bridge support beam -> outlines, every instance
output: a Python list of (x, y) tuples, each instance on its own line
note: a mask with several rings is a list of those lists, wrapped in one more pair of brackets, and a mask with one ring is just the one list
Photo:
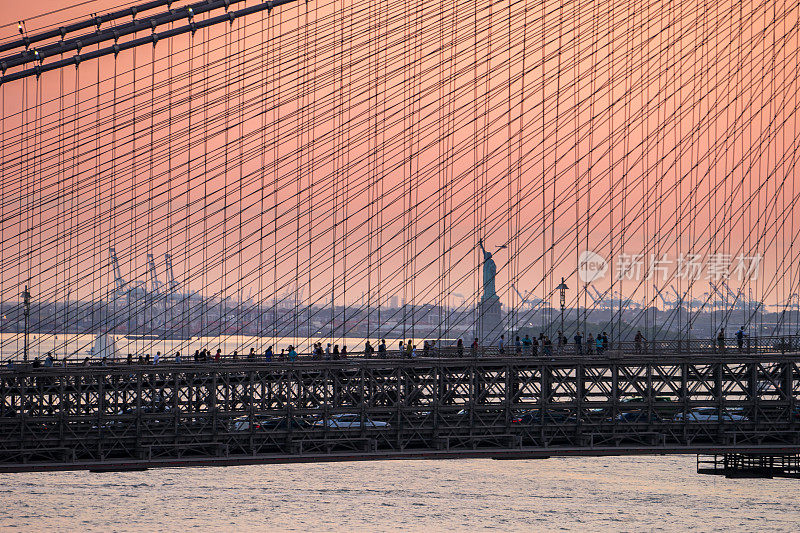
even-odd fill
[[(335, 361), (292, 363), (256, 363), (52, 368), (0, 370), (0, 404), (7, 416), (0, 417), (0, 464), (61, 462), (65, 456), (92, 463), (162, 457), (212, 459), (231, 456), (331, 454), (350, 451), (358, 454), (440, 450), (518, 449), (569, 450), (609, 453), (619, 449), (635, 449), (640, 453), (689, 453), (709, 449), (744, 450), (800, 448), (793, 397), (800, 388), (796, 359), (737, 356), (730, 359), (651, 356), (636, 358), (510, 358)], [(715, 413), (734, 413), (735, 417), (692, 418), (690, 414), (713, 405)], [(341, 428), (324, 421), (348, 414), (357, 416), (357, 424)]]

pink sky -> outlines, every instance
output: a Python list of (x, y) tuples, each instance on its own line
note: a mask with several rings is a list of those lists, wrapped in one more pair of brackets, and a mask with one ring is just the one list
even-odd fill
[[(125, 279), (146, 279), (146, 253), (153, 253), (163, 281), (163, 254), (172, 253), (179, 282), (194, 290), (267, 299), (298, 282), (314, 300), (357, 301), (367, 289), (422, 302), (443, 301), (442, 290), (474, 298), (480, 283), (476, 225), (490, 247), (509, 246), (496, 254), (499, 296), (511, 306), (520, 302), (509, 286), (541, 296), (551, 294), (563, 275), (577, 289), (577, 256), (587, 248), (607, 258), (614, 268), (620, 254), (654, 256), (673, 261), (686, 253), (732, 260), (741, 255), (765, 257), (758, 280), (740, 282), (734, 274), (728, 284), (773, 302), (799, 290), (794, 213), (798, 72), (798, 6), (746, 3), (615, 2), (595, 3), (524, 2), (478, 7), (442, 2), (420, 6), (313, 2), (287, 6), (194, 36), (185, 36), (137, 50), (134, 99), (133, 52), (80, 65), (80, 120), (75, 124), (75, 68), (3, 86), (3, 298), (13, 297), (26, 282), (48, 294), (105, 295), (111, 287), (108, 247), (116, 248)], [(695, 284), (672, 276), (667, 279), (615, 282), (614, 289), (652, 302), (655, 283), (699, 296), (710, 290), (705, 271)], [(26, 23), (28, 30), (120, 5), (100, 1)], [(15, 21), (30, 13), (17, 2), (2, 11), (0, 37), (15, 35)], [(39, 12), (59, 8), (61, 2), (37, 2)], [(610, 287), (611, 273), (596, 285), (603, 291)], [(222, 146), (228, 145), (227, 169)]]

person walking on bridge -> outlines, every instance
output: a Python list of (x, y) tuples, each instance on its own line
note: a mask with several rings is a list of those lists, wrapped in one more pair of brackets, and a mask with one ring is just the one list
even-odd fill
[(574, 337), (576, 355), (581, 356), (583, 355), (583, 351), (582, 342), (583, 338), (580, 331), (577, 331)]
[(744, 332), (744, 326), (741, 326), (735, 335), (736, 337), (737, 345), (739, 353), (743, 353), (744, 338), (748, 336)]
[(637, 330), (637, 332), (635, 336), (635, 349), (637, 354), (642, 354), (643, 352), (643, 341), (647, 341), (646, 340), (640, 330)]
[(524, 355), (529, 355), (531, 354), (532, 342), (528, 334), (527, 333), (522, 341), (523, 351)]
[(718, 353), (723, 354), (725, 353), (725, 341), (724, 328), (721, 328), (717, 336), (717, 339)]

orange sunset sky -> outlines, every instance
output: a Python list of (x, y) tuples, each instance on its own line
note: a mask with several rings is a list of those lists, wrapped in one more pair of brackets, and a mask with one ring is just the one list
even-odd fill
[[(164, 254), (172, 254), (176, 278), (184, 287), (209, 294), (266, 300), (300, 287), (309, 301), (357, 302), (366, 293), (375, 306), (395, 294), (408, 301), (455, 304), (480, 297), (480, 237), (495, 254), (498, 293), (505, 305), (519, 305), (516, 290), (550, 300), (563, 275), (571, 289), (569, 303), (579, 296), (578, 256), (589, 249), (608, 260), (610, 273), (594, 282), (599, 291), (619, 291), (646, 303), (658, 302), (655, 286), (699, 297), (724, 277), (708, 270), (708, 262), (727, 262), (730, 288), (776, 304), (798, 291), (797, 194), (798, 28), (800, 8), (796, 3), (665, 1), (397, 2), (312, 1), (295, 3), (132, 51), (2, 85), (2, 299), (14, 299), (26, 283), (46, 298), (105, 297), (114, 287), (108, 249), (115, 248), (124, 278), (146, 280), (146, 253), (154, 254), (163, 281)], [(17, 38), (17, 20), (25, 20), (27, 33), (119, 7), (120, 3), (97, 1), (37, 17), (67, 5), (53, 0), (27, 4), (2, 0), (0, 42)], [(645, 275), (654, 256), (662, 261), (650, 278), (615, 280), (626, 257), (640, 256)], [(695, 280), (676, 275), (680, 257), (699, 257), (704, 268)], [(763, 257), (754, 275), (737, 276), (738, 259)]]

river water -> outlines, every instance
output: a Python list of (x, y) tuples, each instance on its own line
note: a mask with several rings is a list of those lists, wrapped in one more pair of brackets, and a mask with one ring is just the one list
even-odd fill
[(796, 531), (800, 529), (800, 480), (735, 480), (696, 474), (695, 456), (648, 457), (556, 458), (541, 460), (497, 461), (485, 459), (390, 461), (166, 469), (127, 473), (94, 473), (80, 472), (4, 474), (0, 479), (0, 529), (24, 531), (303, 531), (468, 531), (485, 528), (501, 531), (686, 531)]

